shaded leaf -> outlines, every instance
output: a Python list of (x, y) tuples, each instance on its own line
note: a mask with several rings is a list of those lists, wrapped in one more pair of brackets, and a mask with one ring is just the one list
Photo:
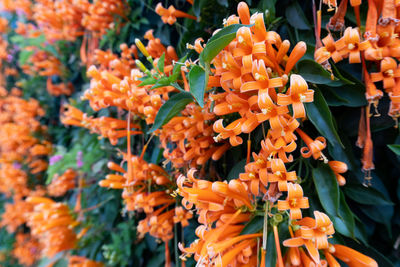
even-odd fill
[(290, 25), (297, 29), (304, 30), (310, 30), (311, 28), (307, 20), (307, 19), (298, 3), (299, 2), (294, 1), (288, 6), (287, 7), (285, 13), (287, 19)]
[(371, 187), (366, 187), (361, 185), (349, 184), (344, 187), (344, 190), (347, 196), (351, 199), (359, 203), (369, 205), (393, 205), (393, 203), (385, 198), (385, 197), (382, 193)]
[(246, 161), (246, 159), (243, 159), (235, 164), (230, 171), (227, 177), (228, 182), (229, 181), (233, 179), (238, 179), (240, 173), (244, 173), (245, 169)]
[(332, 220), (336, 231), (344, 235), (352, 238), (354, 237), (355, 223), (354, 215), (348, 206), (345, 199), (344, 195), (341, 191), (340, 194), (340, 206), (338, 212), (338, 216), (333, 216)]
[(245, 226), (241, 232), (240, 235), (243, 235), (256, 233), (262, 231), (264, 222), (264, 216), (254, 216), (254, 217), (250, 219), (250, 220)]
[(398, 144), (391, 144), (387, 145), (390, 149), (391, 150), (397, 155), (400, 156), (400, 145)]
[(314, 96), (314, 101), (311, 103), (307, 103), (305, 104), (307, 116), (316, 128), (333, 146), (338, 145), (344, 147), (337, 132), (333, 122), (333, 118), (328, 106), (326, 102), (319, 89), (315, 87)]
[(167, 102), (162, 105), (156, 116), (155, 121), (152, 127), (147, 133), (151, 133), (167, 123), (181, 111), (186, 107), (186, 105), (193, 101), (193, 99), (190, 93), (186, 92), (180, 92), (180, 93), (173, 95)]
[(337, 86), (342, 84), (343, 83), (338, 80), (332, 80), (331, 78), (331, 74), (327, 71), (319, 64), (313, 60), (309, 59), (304, 59), (297, 63), (297, 69), (300, 75), (307, 81), (312, 83), (321, 84), (328, 84), (331, 86)]
[(204, 107), (204, 96), (208, 81), (208, 73), (201, 67), (197, 65), (194, 65), (190, 71), (189, 74), (189, 83), (190, 91), (194, 97), (195, 99), (201, 107)]
[(187, 55), (185, 55), (185, 56), (179, 59), (178, 62), (176, 62), (173, 68), (172, 74), (169, 77), (169, 79), (171, 83), (176, 81), (178, 78), (179, 77), (182, 65), (186, 60), (187, 59)]

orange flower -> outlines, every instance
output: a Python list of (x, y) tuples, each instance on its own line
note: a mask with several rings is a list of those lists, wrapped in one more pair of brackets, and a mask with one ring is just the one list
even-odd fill
[(171, 5), (168, 9), (164, 8), (161, 3), (158, 3), (155, 9), (156, 13), (161, 16), (162, 21), (171, 25), (175, 23), (176, 22), (176, 18), (181, 18), (181, 17), (197, 20), (197, 18), (184, 12), (177, 10)]
[(314, 91), (308, 88), (307, 82), (299, 75), (293, 74), (290, 77), (290, 86), (286, 94), (278, 94), (277, 103), (278, 105), (282, 105), (286, 106), (291, 104), (293, 109), (293, 118), (301, 118), (305, 117), (305, 109), (303, 103), (308, 102), (313, 102), (313, 97)]
[(296, 131), (300, 136), (305, 143), (306, 143), (307, 147), (305, 147), (301, 148), (301, 153), (304, 158), (308, 158), (312, 156), (313, 156), (314, 159), (322, 159), (325, 161), (327, 161), (326, 157), (325, 157), (321, 151), (326, 148), (326, 141), (324, 137), (318, 137), (314, 140), (311, 139), (306, 133), (299, 129), (296, 129)]
[(342, 245), (336, 244), (334, 245), (333, 246), (334, 250), (332, 253), (335, 257), (341, 260), (351, 267), (359, 266), (366, 267), (377, 267), (378, 265), (376, 261), (371, 258), (360, 253), (348, 247)]
[(301, 209), (305, 209), (309, 207), (308, 199), (307, 197), (303, 197), (303, 190), (299, 184), (297, 184), (287, 183), (287, 189), (288, 195), (286, 200), (279, 200), (278, 203), (278, 210), (289, 210), (290, 212), (290, 218), (291, 220), (300, 219), (302, 218)]
[(380, 72), (376, 73), (371, 73), (371, 81), (374, 82), (383, 81), (383, 88), (388, 89), (392, 89), (395, 85), (395, 78), (400, 78), (400, 67), (399, 69), (396, 62), (393, 58), (389, 57), (386, 57), (381, 60), (380, 65)]
[(278, 182), (278, 187), (280, 191), (288, 191), (288, 182), (292, 182), (298, 179), (295, 171), (287, 172), (284, 163), (281, 159), (272, 159), (271, 162), (271, 168), (272, 172), (268, 174), (268, 180), (270, 183), (273, 182)]
[(338, 161), (329, 161), (328, 163), (331, 168), (335, 174), (337, 180), (339, 185), (343, 187), (346, 183), (346, 179), (341, 175), (339, 174), (346, 172), (347, 172), (348, 169), (346, 163)]

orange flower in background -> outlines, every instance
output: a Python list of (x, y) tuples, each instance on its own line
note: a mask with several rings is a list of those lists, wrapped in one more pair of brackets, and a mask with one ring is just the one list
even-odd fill
[(159, 15), (160, 15), (163, 22), (171, 25), (175, 23), (176, 22), (176, 18), (187, 18), (195, 20), (197, 20), (197, 18), (196, 17), (176, 9), (172, 5), (167, 9), (163, 7), (161, 3), (158, 3), (155, 9), (155, 12)]
[(76, 256), (70, 256), (68, 260), (68, 267), (103, 267), (104, 265), (103, 263), (90, 260), (84, 257)]
[(37, 239), (32, 237), (28, 234), (18, 233), (16, 236), (16, 242), (13, 249), (12, 253), (14, 257), (18, 260), (19, 264), (26, 266), (33, 266), (33, 265), (36, 261), (40, 259), (41, 247)]
[(26, 202), (34, 204), (33, 212), (28, 215), (28, 220), (27, 224), (31, 229), (32, 236), (37, 237), (43, 249), (43, 256), (52, 257), (59, 252), (66, 250), (72, 249), (75, 247), (77, 238), (73, 228), (79, 223), (72, 218), (69, 209), (67, 205), (61, 203), (57, 203), (48, 198), (40, 197), (28, 197)]
[(65, 195), (67, 191), (75, 188), (77, 183), (76, 180), (77, 174), (74, 170), (70, 169), (67, 169), (61, 176), (55, 175), (52, 180), (51, 183), (47, 186), (48, 194), (51, 196), (57, 197)]

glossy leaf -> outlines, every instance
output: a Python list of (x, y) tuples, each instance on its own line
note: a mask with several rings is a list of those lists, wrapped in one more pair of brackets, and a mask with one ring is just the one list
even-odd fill
[(263, 227), (264, 220), (264, 216), (254, 216), (245, 226), (241, 232), (240, 235), (243, 235), (256, 233), (262, 231)]
[(359, 185), (349, 184), (344, 187), (344, 190), (347, 196), (351, 199), (359, 203), (369, 205), (393, 205), (393, 203), (385, 198), (383, 194), (377, 190), (371, 187), (365, 187), (361, 185)]
[(174, 117), (178, 115), (180, 111), (182, 111), (186, 106), (188, 104), (193, 101), (193, 99), (190, 93), (186, 92), (180, 92), (180, 93), (173, 95), (167, 102), (162, 105), (156, 116), (155, 121), (152, 127), (149, 131), (148, 133), (152, 133), (153, 132), (168, 122)]
[(343, 84), (343, 83), (336, 79), (334, 80), (331, 79), (331, 74), (327, 71), (319, 64), (313, 60), (307, 59), (306, 59), (299, 61), (297, 64), (297, 69), (299, 74), (307, 81), (312, 83), (321, 84), (329, 84), (332, 86), (337, 86)]
[(338, 212), (340, 204), (340, 200), (339, 187), (335, 176), (329, 165), (320, 163), (318, 167), (312, 170), (312, 175), (316, 190), (321, 204), (326, 212), (330, 215), (338, 215)]
[(302, 9), (298, 3), (294, 1), (286, 8), (285, 13), (287, 19), (290, 25), (297, 29), (304, 30), (310, 30), (311, 28), (304, 13)]
[(267, 237), (267, 250), (265, 259), (265, 267), (267, 267), (276, 266), (277, 255), (275, 242), (274, 239), (274, 235), (273, 231), (269, 231)]
[(211, 62), (218, 53), (222, 50), (236, 37), (236, 33), (239, 28), (244, 26), (248, 26), (250, 25), (235, 24), (226, 27), (222, 29), (215, 34), (210, 38), (202, 52), (201, 52), (199, 57), (202, 65), (206, 65), (211, 63)]
[(197, 65), (194, 65), (190, 71), (189, 74), (189, 82), (190, 92), (191, 92), (195, 99), (201, 107), (204, 107), (204, 96), (208, 81), (208, 73), (201, 67)]
[(338, 145), (344, 147), (336, 130), (333, 120), (332, 114), (326, 102), (319, 89), (315, 87), (314, 96), (314, 101), (311, 103), (307, 103), (305, 104), (307, 116), (316, 128), (333, 146)]
[(145, 77), (138, 79), (142, 81), (139, 85), (139, 86), (154, 85), (157, 81), (158, 80), (151, 76), (147, 77)]

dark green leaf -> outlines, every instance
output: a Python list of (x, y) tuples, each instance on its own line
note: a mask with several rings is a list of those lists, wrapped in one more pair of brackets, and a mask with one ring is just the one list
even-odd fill
[(303, 11), (297, 1), (293, 1), (290, 5), (286, 7), (285, 15), (290, 25), (297, 29), (304, 30), (310, 30), (311, 28), (308, 22), (306, 17), (303, 12)]
[(344, 147), (337, 132), (333, 122), (333, 118), (328, 106), (326, 102), (319, 89), (315, 87), (314, 96), (314, 101), (311, 103), (307, 103), (305, 104), (307, 116), (319, 132), (334, 146), (338, 145)]
[(167, 123), (181, 111), (186, 107), (186, 105), (193, 101), (192, 95), (190, 93), (186, 92), (180, 92), (180, 93), (173, 95), (167, 102), (162, 105), (156, 116), (155, 121), (152, 127), (149, 131), (148, 133), (151, 133)]
[(324, 209), (328, 214), (333, 216), (338, 215), (338, 212), (340, 204), (340, 200), (339, 189), (337, 181), (335, 176), (329, 165), (320, 163), (318, 167), (312, 170), (312, 175), (313, 179), (319, 199)]
[(239, 174), (244, 172), (245, 171), (246, 159), (243, 159), (235, 164), (230, 171), (227, 177), (227, 180), (237, 179), (239, 178)]
[(157, 64), (157, 68), (162, 72), (160, 73), (164, 73), (165, 56), (165, 53), (163, 53), (161, 57), (159, 59)]
[(242, 235), (258, 233), (258, 232), (262, 231), (264, 222), (264, 216), (254, 216), (245, 226), (241, 232), (240, 234)]
[(189, 74), (189, 83), (190, 91), (200, 106), (203, 107), (204, 105), (204, 96), (208, 81), (208, 73), (201, 67), (197, 65), (194, 65), (190, 71)]
[(352, 238), (354, 237), (355, 225), (355, 221), (354, 216), (347, 204), (343, 193), (341, 191), (340, 194), (340, 206), (338, 212), (338, 216), (333, 216), (333, 223), (336, 230), (338, 232), (344, 235)]
[(343, 83), (336, 79), (337, 80), (332, 80), (331, 78), (331, 74), (327, 71), (319, 64), (313, 60), (308, 59), (304, 59), (297, 63), (297, 69), (299, 73), (306, 81), (317, 84), (328, 84), (331, 86), (337, 86), (343, 84)]
[(273, 231), (269, 231), (267, 237), (267, 250), (265, 259), (265, 267), (269, 267), (276, 266), (276, 262), (277, 256), (276, 248), (274, 239), (274, 235)]
[(396, 155), (400, 156), (400, 145), (396, 144), (391, 144), (387, 145)]
[(385, 198), (383, 194), (380, 192), (371, 187), (365, 187), (361, 185), (349, 184), (344, 187), (344, 190), (347, 196), (351, 199), (359, 203), (369, 205), (393, 205), (393, 203)]
[(366, 206), (360, 205), (359, 207), (362, 212), (368, 217), (374, 221), (384, 224), (390, 236), (392, 231), (391, 226), (391, 220), (393, 216), (394, 212), (394, 208), (395, 207), (386, 205), (384, 206)]

